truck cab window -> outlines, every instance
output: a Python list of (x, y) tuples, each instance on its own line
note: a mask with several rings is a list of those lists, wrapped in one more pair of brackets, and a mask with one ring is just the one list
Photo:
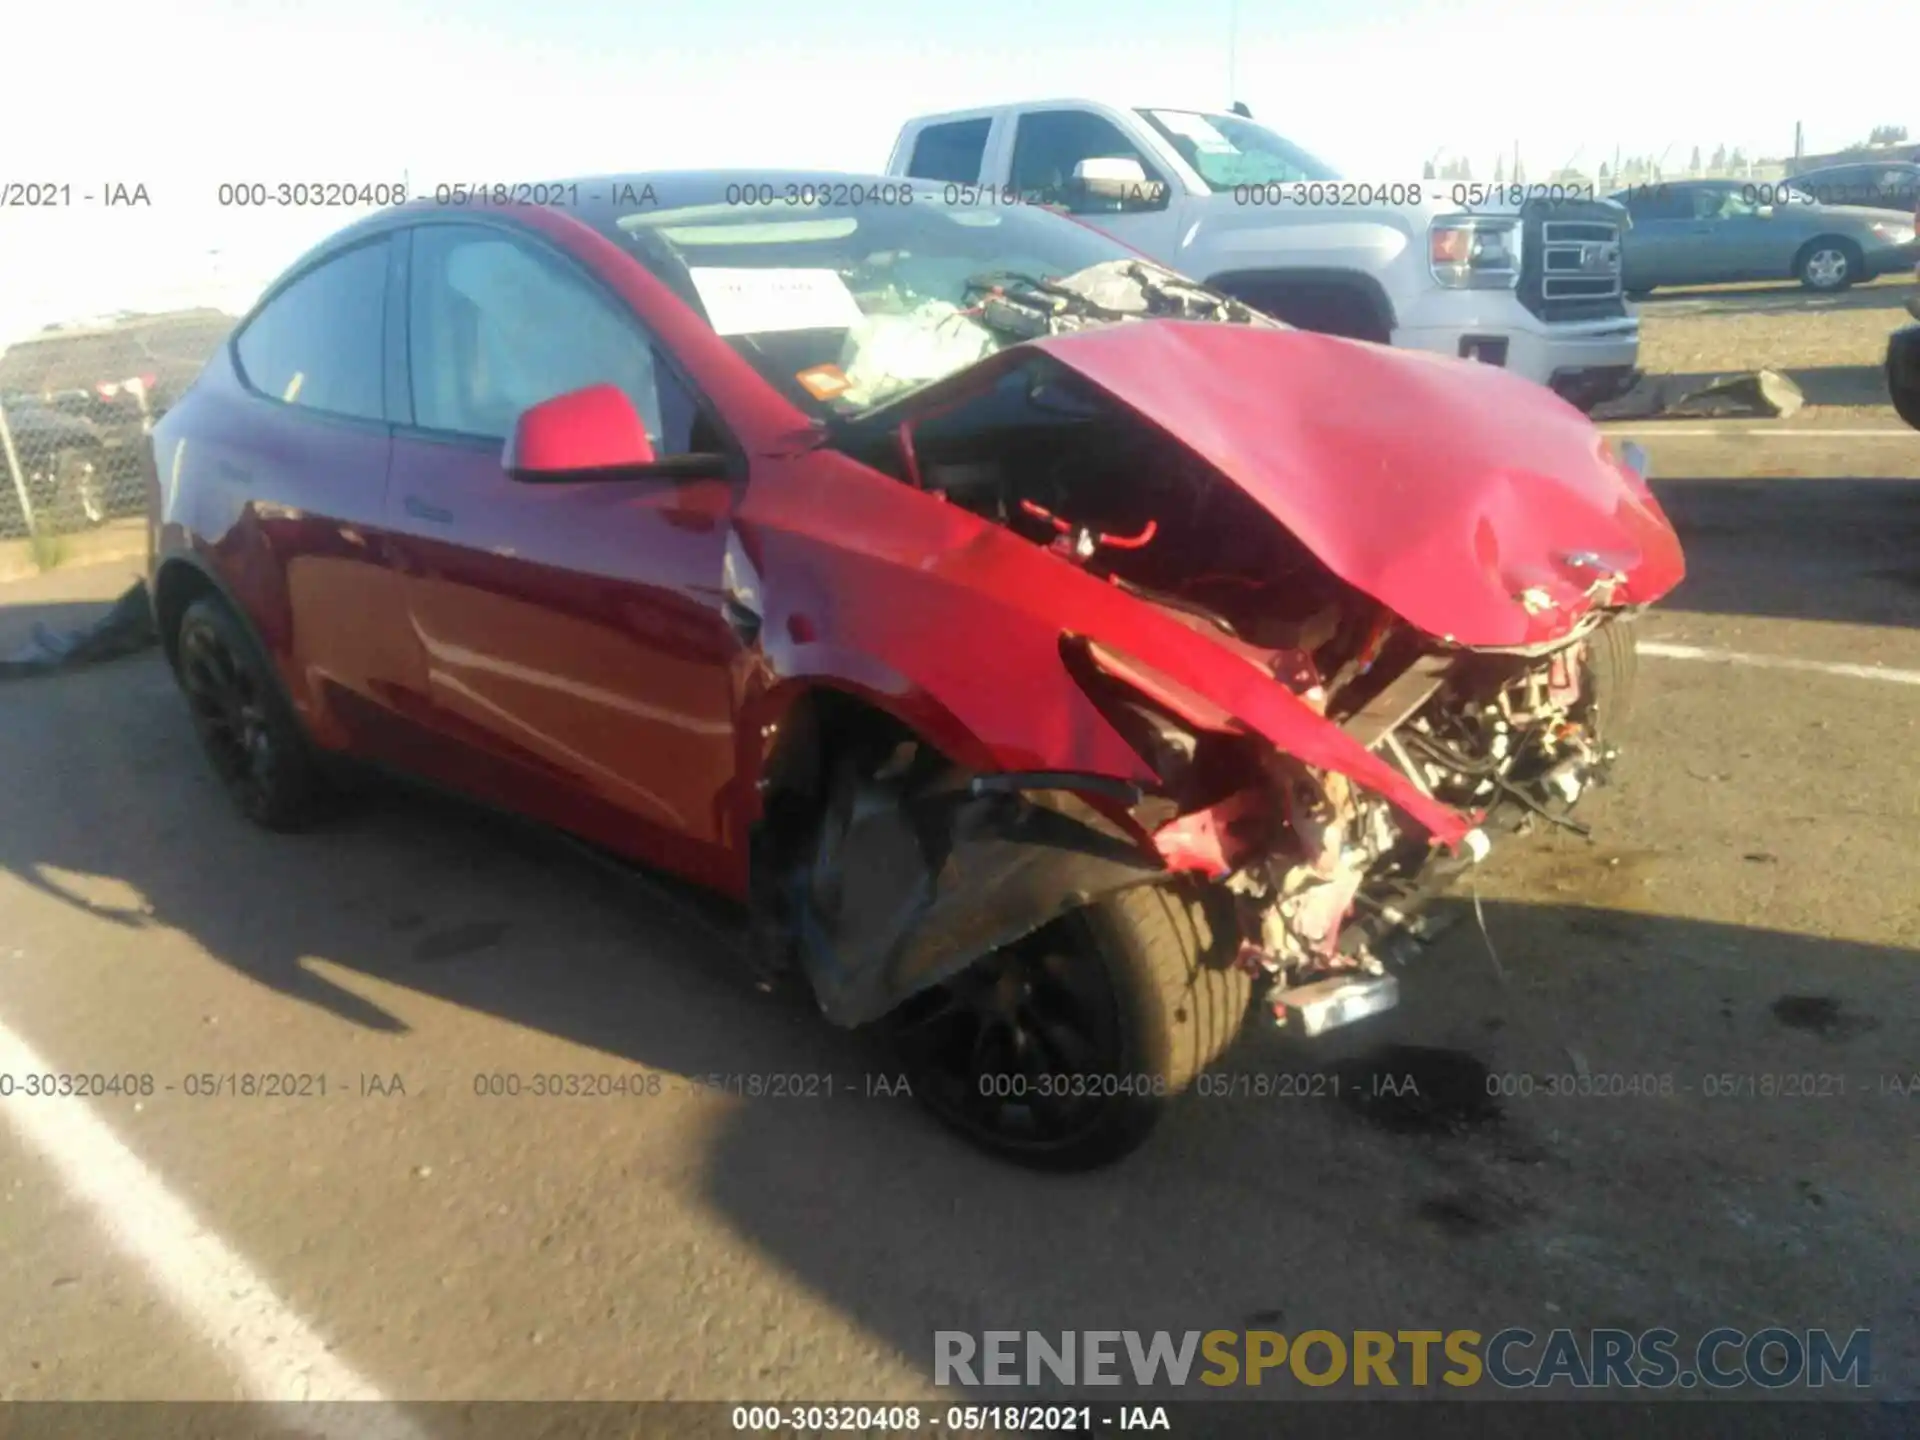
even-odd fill
[(980, 180), (983, 160), (991, 125), (989, 117), (926, 126), (918, 135), (907, 170), (908, 176), (950, 183), (975, 184)]

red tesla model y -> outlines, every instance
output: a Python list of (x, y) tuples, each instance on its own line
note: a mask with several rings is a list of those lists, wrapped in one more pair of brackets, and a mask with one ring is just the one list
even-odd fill
[(1086, 1167), (1124, 1155), (1255, 1013), (1309, 1036), (1393, 1005), (1396, 965), (1424, 902), (1524, 816), (1564, 816), (1612, 758), (1633, 685), (1633, 616), (1680, 580), (1683, 556), (1638, 463), (1551, 393), (1492, 367), (1292, 330), (1041, 206), (956, 204), (938, 185), (831, 175), (664, 174), (577, 181), (534, 196), (448, 193), (361, 220), (305, 256), (272, 287), (152, 435), (153, 594), (159, 628), (207, 755), (245, 814), (277, 831), (312, 820), (336, 760), (378, 761), (734, 899), (763, 966), (805, 982), (830, 1022), (885, 1027), (928, 1107), (972, 1141), (1033, 1166)]

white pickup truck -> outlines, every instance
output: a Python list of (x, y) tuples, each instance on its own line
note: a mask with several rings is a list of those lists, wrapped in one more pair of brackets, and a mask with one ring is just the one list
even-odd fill
[(1495, 363), (1547, 385), (1584, 410), (1626, 391), (1637, 376), (1639, 323), (1624, 304), (1620, 266), (1623, 208), (1583, 190), (1429, 180), (1377, 185), (1351, 181), (1249, 116), (1063, 99), (980, 108), (915, 118), (905, 125), (894, 147), (888, 173), (945, 184), (951, 204), (1033, 202), (1057, 205), (1165, 265), (1303, 328)]

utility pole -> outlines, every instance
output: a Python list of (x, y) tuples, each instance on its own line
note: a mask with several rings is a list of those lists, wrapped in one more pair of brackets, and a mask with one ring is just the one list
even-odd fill
[(1239, 4), (1237, 0), (1229, 0), (1228, 72), (1229, 70), (1228, 99), (1230, 104), (1240, 98), (1237, 79), (1237, 37)]

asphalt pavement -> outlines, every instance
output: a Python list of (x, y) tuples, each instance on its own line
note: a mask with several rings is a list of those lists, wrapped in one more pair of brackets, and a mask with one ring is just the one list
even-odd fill
[[(423, 1398), (931, 1399), (935, 1329), (1674, 1327), (1871, 1328), (1876, 1396), (1920, 1398), (1920, 1226), (1913, 1181), (1920, 1120), (1920, 435), (1754, 438), (1736, 426), (1642, 427), (1692, 568), (1685, 586), (1646, 626), (1639, 712), (1617, 783), (1592, 798), (1593, 841), (1557, 832), (1499, 852), (1408, 978), (1401, 1010), (1308, 1046), (1255, 1032), (1230, 1061), (1235, 1074), (1340, 1074), (1345, 1098), (1191, 1097), (1129, 1163), (1088, 1177), (1042, 1178), (990, 1162), (948, 1138), (888, 1084), (884, 1059), (787, 998), (760, 994), (708, 934), (542, 838), (439, 801), (377, 789), (316, 834), (266, 837), (233, 815), (194, 746), (184, 710), (157, 655), (0, 689), (0, 1069), (126, 1077), (58, 1124), (20, 1096), (0, 1101), (0, 1399), (220, 1398), (298, 1393)], [(113, 566), (0, 587), (0, 647), (34, 617), (67, 623), (96, 612), (130, 577)], [(1654, 1077), (1637, 1092), (1547, 1097), (1548, 1076)], [(535, 1075), (603, 1077), (628, 1093), (535, 1099)], [(1359, 1099), (1377, 1074), (1415, 1076), (1418, 1104)], [(754, 1076), (808, 1076), (815, 1099), (753, 1098)], [(292, 1076), (293, 1095), (245, 1093), (260, 1075)], [(1825, 1077), (1789, 1097), (1770, 1076)]]

